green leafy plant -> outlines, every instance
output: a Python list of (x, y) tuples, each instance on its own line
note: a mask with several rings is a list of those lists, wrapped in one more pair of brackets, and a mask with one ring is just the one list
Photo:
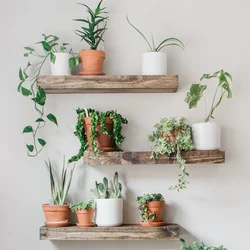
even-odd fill
[(191, 150), (194, 148), (193, 143), (191, 137), (191, 127), (184, 122), (184, 118), (178, 120), (175, 118), (164, 118), (160, 120), (161, 121), (153, 126), (157, 129), (148, 136), (148, 140), (155, 143), (153, 144), (151, 158), (153, 159), (157, 159), (159, 155), (168, 154), (169, 158), (172, 154), (176, 154), (176, 160), (179, 165), (180, 171), (178, 182), (174, 187), (170, 187), (170, 190), (175, 190), (179, 191), (186, 188), (187, 182), (186, 178), (189, 174), (186, 168), (186, 161), (182, 157), (181, 152)]
[(213, 74), (205, 74), (201, 77), (200, 81), (202, 81), (205, 79), (214, 79), (212, 78), (218, 79), (218, 84), (213, 97), (211, 107), (208, 113), (207, 112), (207, 103), (205, 98), (203, 94), (204, 92), (207, 88), (207, 86), (200, 83), (196, 84), (192, 84), (185, 100), (188, 104), (190, 109), (195, 108), (196, 108), (199, 101), (203, 98), (205, 102), (205, 122), (208, 122), (211, 118), (214, 119), (213, 115), (215, 110), (220, 104), (225, 96), (228, 98), (232, 98), (232, 79), (231, 75), (223, 70), (219, 71), (218, 71)]
[[(84, 26), (79, 30), (78, 28), (75, 32), (77, 35), (81, 37), (81, 40), (83, 40), (90, 46), (91, 50), (97, 50), (98, 47), (101, 41), (104, 41), (103, 36), (106, 30), (108, 17), (106, 16), (107, 12), (105, 11), (106, 7), (102, 8), (101, 5), (103, 1), (104, 0), (101, 0), (95, 10), (91, 10), (86, 4), (78, 3), (81, 5), (87, 8), (87, 11), (89, 15), (89, 18), (85, 19), (74, 19), (74, 21), (85, 23), (86, 24), (85, 28)], [(104, 23), (104, 27), (100, 28), (99, 26), (103, 23)]]
[(138, 203), (139, 201), (139, 206), (138, 208), (140, 212), (140, 217), (141, 221), (146, 221), (153, 220), (155, 219), (157, 215), (156, 212), (154, 212), (150, 214), (148, 214), (148, 210), (147, 205), (148, 202), (157, 201), (163, 201), (164, 199), (162, 195), (163, 194), (157, 193), (153, 193), (155, 194), (145, 194), (142, 196), (138, 196), (137, 199)]
[(112, 186), (112, 188), (109, 187), (109, 182), (107, 178), (105, 176), (103, 179), (103, 183), (98, 183), (96, 180), (95, 184), (95, 188), (90, 191), (93, 192), (98, 199), (106, 199), (117, 198), (121, 198), (122, 184), (120, 183), (118, 178), (119, 178), (117, 171), (114, 175)]
[[(125, 138), (121, 133), (122, 129), (122, 124), (126, 124), (129, 122), (115, 111), (99, 112), (92, 109), (77, 109), (76, 112), (78, 117), (77, 118), (76, 130), (74, 133), (78, 138), (81, 144), (80, 150), (77, 155), (72, 157), (69, 162), (77, 161), (81, 158), (88, 147), (88, 143), (84, 126), (84, 117), (91, 117), (91, 135), (92, 145), (91, 145), (95, 155), (99, 155), (100, 151), (97, 147), (96, 140), (97, 136), (96, 131), (96, 127), (99, 121), (100, 122), (102, 131), (105, 135), (112, 136), (114, 137), (115, 145), (115, 151), (121, 151), (118, 147), (119, 143), (121, 145)], [(110, 117), (113, 120), (114, 124), (113, 132), (111, 134), (106, 127), (105, 123), (106, 117)]]
[(78, 210), (87, 210), (92, 208), (93, 210), (94, 208), (94, 202), (92, 201), (85, 202), (81, 201), (83, 202), (78, 202), (70, 205), (70, 210), (71, 208), (72, 212), (74, 212)]
[(155, 41), (153, 35), (151, 37), (151, 44), (149, 41), (143, 33), (131, 23), (127, 15), (127, 20), (130, 25), (139, 33), (146, 42), (149, 48), (149, 51), (152, 52), (158, 52), (162, 50), (165, 47), (175, 45), (173, 46), (177, 46), (183, 49), (184, 51), (185, 47), (184, 45), (179, 39), (175, 38), (169, 38), (165, 39), (157, 46), (155, 45)]
[(63, 163), (63, 167), (61, 173), (60, 182), (56, 181), (56, 177), (54, 173), (52, 165), (49, 159), (48, 163), (46, 160), (46, 164), (49, 171), (50, 176), (51, 194), (53, 202), (53, 205), (61, 205), (65, 204), (66, 197), (70, 188), (74, 170), (75, 166), (71, 167), (73, 168), (67, 167), (66, 168), (65, 159), (64, 157)]
[(218, 247), (210, 247), (206, 246), (206, 244), (202, 242), (198, 243), (200, 242), (195, 242), (194, 241), (193, 246), (187, 245), (184, 239), (180, 238), (180, 240), (183, 244), (180, 248), (180, 250), (228, 250), (222, 246)]

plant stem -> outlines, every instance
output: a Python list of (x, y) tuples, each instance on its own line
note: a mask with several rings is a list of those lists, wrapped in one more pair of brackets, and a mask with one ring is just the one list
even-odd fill
[(216, 89), (216, 91), (214, 95), (211, 107), (209, 114), (206, 119), (205, 122), (208, 122), (213, 113), (214, 109), (215, 109), (214, 106), (215, 101), (219, 87), (219, 84)]

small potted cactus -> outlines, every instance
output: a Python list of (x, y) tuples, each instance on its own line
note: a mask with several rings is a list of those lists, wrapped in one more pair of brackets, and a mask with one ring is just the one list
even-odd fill
[(116, 172), (113, 179), (112, 188), (109, 187), (109, 182), (107, 178), (105, 176), (103, 179), (103, 183), (98, 183), (96, 180), (95, 184), (95, 188), (91, 190), (95, 195), (97, 198), (95, 201), (96, 212), (95, 215), (95, 223), (99, 226), (118, 226), (122, 225), (123, 221), (123, 198), (121, 197), (122, 185), (119, 181), (118, 178), (118, 173)]

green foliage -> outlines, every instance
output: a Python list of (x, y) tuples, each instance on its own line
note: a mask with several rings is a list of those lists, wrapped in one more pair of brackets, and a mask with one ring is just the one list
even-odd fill
[(99, 182), (95, 181), (95, 188), (90, 191), (93, 192), (98, 199), (106, 199), (117, 198), (121, 198), (122, 185), (119, 181), (118, 179), (119, 179), (118, 173), (117, 171), (114, 175), (112, 186), (112, 188), (109, 188), (109, 183), (107, 178), (105, 176), (103, 179), (103, 183), (97, 183)]
[[(82, 27), (81, 27), (80, 31), (79, 29), (75, 31), (76, 34), (81, 37), (81, 40), (83, 40), (89, 45), (92, 50), (97, 50), (98, 47), (101, 41), (104, 41), (103, 36), (106, 30), (108, 17), (106, 16), (107, 12), (105, 11), (106, 7), (102, 8), (101, 5), (103, 1), (104, 0), (101, 0), (95, 10), (92, 10), (85, 4), (78, 3), (81, 5), (85, 7), (86, 7), (89, 17), (86, 19), (74, 19), (74, 21), (82, 22), (83, 23), (87, 25)], [(100, 24), (101, 24), (104, 23), (104, 27), (103, 28), (99, 28)]]
[(168, 154), (169, 158), (172, 154), (176, 154), (176, 159), (179, 165), (180, 171), (178, 182), (174, 187), (170, 187), (170, 190), (175, 190), (179, 191), (186, 188), (187, 182), (186, 178), (189, 174), (186, 168), (186, 162), (181, 155), (181, 151), (186, 151), (194, 149), (193, 143), (191, 137), (191, 127), (184, 122), (184, 118), (178, 120), (175, 118), (164, 118), (159, 121), (161, 122), (155, 124), (155, 130), (148, 136), (148, 140), (155, 143), (153, 144), (151, 158), (156, 159), (161, 155)]
[(180, 247), (180, 250), (228, 250), (222, 246), (218, 247), (209, 247), (205, 245), (206, 244), (202, 242), (198, 243), (200, 242), (195, 242), (194, 241), (193, 246), (187, 245), (184, 239), (180, 238), (180, 240), (183, 244), (184, 245)]
[(149, 41), (141, 31), (132, 24), (127, 15), (127, 20), (130, 25), (139, 33), (146, 42), (147, 43), (149, 47), (149, 51), (152, 52), (158, 52), (162, 50), (165, 47), (175, 45), (173, 46), (177, 46), (183, 49), (184, 51), (185, 47), (184, 45), (179, 39), (173, 38), (168, 38), (164, 40), (157, 46), (155, 46), (155, 43), (153, 35), (152, 36), (151, 38), (152, 42), (150, 43)]
[(92, 208), (93, 210), (94, 206), (94, 202), (93, 201), (89, 201), (86, 203), (82, 201), (83, 202), (78, 202), (70, 205), (70, 210), (71, 208), (72, 212), (74, 212), (78, 210), (87, 210)]
[(56, 181), (56, 177), (53, 170), (52, 165), (50, 161), (46, 162), (46, 164), (48, 168), (50, 176), (51, 192), (51, 194), (54, 206), (55, 205), (61, 205), (65, 204), (66, 197), (70, 188), (73, 175), (74, 168), (66, 167), (65, 160), (65, 158), (63, 162), (63, 167), (62, 169), (60, 182), (58, 182)]
[[(116, 150), (119, 151), (118, 145), (124, 141), (125, 137), (121, 134), (122, 128), (122, 124), (126, 124), (129, 122), (115, 111), (111, 110), (112, 111), (102, 112), (96, 111), (92, 109), (80, 109), (80, 108), (76, 110), (77, 118), (76, 130), (74, 133), (78, 138), (81, 144), (80, 150), (77, 155), (72, 157), (69, 162), (77, 161), (82, 158), (84, 153), (88, 147), (88, 143), (84, 126), (84, 117), (91, 117), (91, 132), (90, 136), (92, 141), (92, 145), (91, 145), (95, 155), (99, 155), (99, 149), (97, 148), (96, 139), (97, 139), (96, 128), (99, 121), (100, 123), (102, 132), (107, 135), (114, 137), (115, 147)], [(109, 132), (105, 125), (106, 117), (110, 117), (114, 123), (114, 127), (112, 133)]]
[[(225, 96), (226, 94), (227, 98), (232, 98), (232, 89), (231, 87), (232, 83), (232, 79), (231, 75), (223, 70), (220, 71), (218, 71), (213, 74), (209, 75), (210, 74), (205, 74), (201, 77), (200, 81), (202, 81), (205, 79), (210, 79), (214, 78), (218, 79), (218, 84), (214, 95), (209, 113), (207, 115), (207, 110), (205, 117), (206, 115), (205, 121), (208, 122), (211, 118), (214, 119), (214, 118), (213, 114), (215, 110), (220, 104)], [(188, 104), (190, 109), (195, 108), (196, 108), (201, 98), (204, 98), (206, 106), (206, 111), (207, 109), (207, 103), (205, 98), (202, 93), (206, 90), (207, 86), (200, 83), (197, 84), (192, 84), (185, 100)]]

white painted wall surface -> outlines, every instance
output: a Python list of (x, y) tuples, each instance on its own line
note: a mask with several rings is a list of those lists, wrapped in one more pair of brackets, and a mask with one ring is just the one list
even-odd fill
[[(189, 110), (183, 100), (191, 83), (197, 82), (203, 73), (212, 73), (217, 70), (223, 68), (231, 73), (234, 79), (234, 96), (232, 100), (224, 102), (214, 116), (222, 126), (223, 148), (226, 152), (226, 165), (188, 165), (191, 183), (187, 191), (179, 193), (167, 190), (169, 186), (175, 184), (178, 168), (173, 165), (128, 167), (124, 166), (103, 167), (89, 167), (77, 164), (70, 196), (72, 201), (91, 198), (89, 190), (95, 181), (105, 176), (111, 177), (118, 170), (126, 187), (125, 222), (134, 223), (139, 221), (135, 197), (145, 192), (162, 192), (167, 202), (166, 217), (168, 221), (178, 223), (192, 235), (210, 244), (218, 245), (222, 243), (230, 250), (243, 250), (248, 249), (250, 210), (249, 192), (250, 188), (249, 145), (249, 112), (250, 96), (249, 46), (250, 42), (249, 23), (249, 13), (250, 3), (246, 0), (203, 0), (172, 1), (168, 0), (104, 0), (110, 11), (109, 28), (105, 36), (107, 57), (104, 70), (108, 74), (140, 74), (140, 57), (147, 49), (146, 44), (126, 22), (125, 15), (129, 14), (131, 20), (149, 37), (152, 30), (157, 41), (173, 36), (180, 38), (186, 45), (185, 53), (177, 48), (167, 48), (169, 63), (168, 73), (180, 75), (180, 87), (177, 94), (54, 95), (48, 96), (47, 110), (56, 114), (60, 125), (58, 129), (52, 124), (45, 129), (44, 136), (48, 142), (48, 148), (37, 159), (31, 159), (26, 156), (25, 139), (21, 134), (23, 127), (35, 120), (36, 116), (30, 101), (24, 98), (15, 91), (18, 83), (17, 71), (20, 66), (24, 66), (26, 62), (22, 55), (24, 46), (31, 45), (40, 39), (42, 33), (54, 33), (72, 43), (76, 51), (86, 47), (72, 31), (80, 25), (71, 20), (86, 15), (85, 9), (77, 5), (75, 1), (45, 0), (41, 1), (27, 0), (1, 0), (0, 10), (1, 50), (0, 68), (1, 72), (1, 116), (0, 131), (1, 135), (0, 214), (0, 249), (10, 250), (99, 249), (149, 249), (179, 249), (179, 242), (143, 242), (108, 241), (100, 242), (59, 242), (39, 241), (39, 227), (45, 222), (41, 205), (49, 199), (49, 180), (44, 161), (48, 156), (55, 162), (61, 162), (63, 154), (69, 157), (78, 151), (79, 145), (77, 138), (73, 136), (74, 125), (76, 121), (75, 107), (90, 107), (101, 110), (116, 109), (130, 121), (124, 130), (126, 141), (122, 147), (126, 150), (150, 150), (150, 145), (145, 137), (152, 129), (154, 123), (162, 117), (168, 116), (187, 117), (190, 122), (202, 121), (204, 115), (202, 105), (196, 110)], [(94, 7), (98, 1), (88, 0), (83, 2)], [(49, 65), (43, 73), (48, 75)]]

